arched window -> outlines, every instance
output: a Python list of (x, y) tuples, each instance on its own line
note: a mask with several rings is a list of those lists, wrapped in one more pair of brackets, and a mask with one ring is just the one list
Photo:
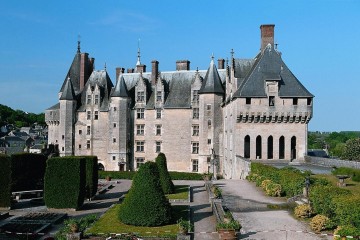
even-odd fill
[(245, 135), (244, 142), (244, 157), (246, 158), (250, 158), (250, 137), (248, 134), (246, 137)]
[(98, 164), (98, 170), (104, 171), (105, 169), (103, 164), (99, 163)]
[(262, 159), (262, 139), (260, 135), (259, 134), (256, 138), (256, 158), (258, 159)]
[(285, 157), (285, 140), (284, 136), (281, 136), (279, 139), (279, 159), (284, 159)]
[(296, 138), (294, 135), (291, 139), (291, 160), (296, 159), (297, 155), (296, 157)]
[(268, 138), (267, 152), (268, 152), (267, 156), (268, 154), (267, 158), (269, 159), (273, 159), (273, 138), (274, 137), (270, 136)]

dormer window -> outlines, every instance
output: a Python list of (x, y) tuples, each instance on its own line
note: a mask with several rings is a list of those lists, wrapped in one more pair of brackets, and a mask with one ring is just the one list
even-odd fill
[(273, 96), (269, 96), (269, 106), (274, 106), (275, 104), (275, 97)]
[(87, 95), (87, 104), (91, 104), (91, 99), (92, 101), (91, 95)]
[(157, 100), (158, 102), (162, 101), (162, 92), (161, 91), (157, 91)]
[(198, 90), (193, 90), (193, 102), (198, 102), (199, 100)]
[(91, 90), (93, 93), (94, 90), (94, 86), (91, 86)]
[(140, 102), (144, 102), (145, 98), (144, 91), (138, 91), (137, 94), (137, 101)]
[(99, 95), (95, 95), (95, 105), (98, 105), (99, 103)]

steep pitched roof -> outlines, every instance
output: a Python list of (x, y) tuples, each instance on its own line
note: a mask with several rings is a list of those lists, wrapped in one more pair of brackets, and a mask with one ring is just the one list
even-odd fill
[(210, 67), (208, 69), (201, 87), (199, 91), (199, 94), (208, 93), (218, 93), (223, 94), (225, 93), (224, 88), (222, 84), (222, 82), (214, 62), (213, 58), (210, 63)]
[(60, 100), (75, 100), (75, 94), (73, 86), (71, 81), (70, 78), (68, 78), (63, 89), (63, 91), (61, 95)]
[(129, 94), (123, 76), (121, 76), (119, 80), (117, 82), (115, 88), (112, 93), (111, 96), (112, 97), (129, 97)]
[(314, 97), (299, 81), (291, 72), (283, 61), (279, 52), (274, 49), (272, 45), (269, 44), (262, 53), (261, 53), (256, 57), (251, 69), (248, 73), (244, 80), (240, 82), (240, 85), (237, 91), (235, 92), (234, 97), (267, 97), (265, 86), (265, 81), (268, 80), (275, 81), (279, 81), (279, 93), (278, 93), (280, 97)]

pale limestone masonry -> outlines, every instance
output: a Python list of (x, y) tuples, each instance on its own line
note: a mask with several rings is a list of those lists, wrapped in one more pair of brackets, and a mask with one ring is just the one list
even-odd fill
[(243, 178), (248, 171), (249, 161), (257, 159), (261, 161), (302, 161), (307, 151), (307, 126), (312, 116), (313, 96), (291, 72), (281, 58), (281, 54), (274, 46), (274, 25), (261, 25), (261, 49), (254, 59), (245, 59), (235, 58), (233, 50), (229, 62), (219, 58), (217, 68), (212, 57), (208, 70), (190, 70), (190, 61), (184, 59), (176, 62), (176, 71), (159, 71), (159, 62), (153, 59), (151, 72), (146, 72), (146, 66), (141, 64), (139, 51), (136, 67), (125, 72), (123, 68), (116, 68), (116, 82), (115, 87), (105, 70), (93, 71), (94, 58), (89, 59), (87, 53), (80, 53), (80, 45), (59, 93), (59, 103), (46, 110), (45, 116), (49, 129), (49, 144), (56, 144), (61, 156), (80, 155), (97, 155), (102, 168), (106, 170), (124, 171), (135, 170), (146, 161), (153, 161), (159, 152), (165, 153), (169, 170), (191, 172), (218, 172), (226, 178)]

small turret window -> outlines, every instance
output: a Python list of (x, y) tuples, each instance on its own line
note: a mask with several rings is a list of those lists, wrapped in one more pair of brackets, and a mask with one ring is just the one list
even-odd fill
[(161, 91), (157, 91), (157, 100), (158, 102), (162, 101), (162, 92)]
[(249, 105), (251, 104), (251, 99), (252, 98), (248, 97), (246, 99), (246, 104)]
[(198, 90), (193, 90), (193, 100), (194, 102), (198, 102), (199, 100)]
[(298, 98), (293, 98), (293, 105), (298, 105)]
[(307, 98), (307, 104), (308, 106), (312, 105), (312, 98)]
[(269, 96), (269, 106), (275, 106), (275, 97), (273, 96)]

